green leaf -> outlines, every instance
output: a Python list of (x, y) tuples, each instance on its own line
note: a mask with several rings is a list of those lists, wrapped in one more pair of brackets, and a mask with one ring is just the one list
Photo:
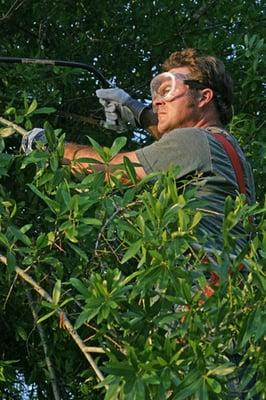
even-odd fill
[(9, 107), (5, 110), (4, 114), (9, 115), (15, 114), (16, 113), (16, 109), (13, 107)]
[(113, 362), (109, 364), (107, 364), (107, 366), (102, 369), (109, 374), (117, 376), (120, 376), (131, 377), (135, 375), (134, 372), (135, 372), (133, 367), (127, 362), (125, 361), (121, 361), (123, 362)]
[(88, 297), (89, 293), (88, 289), (79, 279), (75, 278), (70, 278), (69, 281), (74, 288), (86, 298)]
[(37, 320), (37, 324), (38, 324), (49, 318), (56, 313), (56, 310), (54, 310), (50, 312), (41, 317)]
[(90, 225), (100, 226), (102, 225), (102, 221), (96, 218), (82, 218), (80, 221), (85, 224)]
[(32, 224), (27, 224), (22, 227), (20, 229), (21, 232), (24, 233), (28, 232), (32, 227)]
[(36, 99), (34, 99), (30, 105), (26, 113), (25, 112), (25, 116), (27, 116), (32, 113), (36, 110), (38, 104), (37, 103)]
[(75, 329), (78, 329), (85, 321), (88, 322), (97, 315), (98, 311), (99, 311), (99, 307), (94, 308), (96, 309), (86, 309), (83, 311), (81, 313), (77, 319), (74, 326)]
[(34, 150), (28, 155), (23, 160), (21, 165), (21, 169), (23, 169), (28, 165), (32, 164), (36, 164), (40, 162), (45, 162), (48, 160), (49, 156), (49, 155), (47, 152), (39, 150)]
[(68, 246), (74, 250), (80, 257), (82, 259), (86, 261), (88, 261), (88, 257), (86, 253), (79, 247), (75, 245), (72, 243), (68, 243)]
[(221, 393), (222, 388), (219, 382), (216, 380), (212, 378), (208, 377), (206, 377), (206, 379), (207, 383), (212, 390), (213, 392), (218, 394)]
[(39, 109), (35, 110), (33, 114), (35, 115), (42, 114), (50, 114), (56, 112), (56, 109), (52, 107), (40, 107), (42, 108), (37, 108)]
[(198, 225), (202, 217), (202, 214), (200, 212), (196, 212), (196, 214), (194, 215), (192, 223), (190, 229), (192, 229)]
[(224, 376), (230, 374), (234, 371), (236, 367), (229, 363), (228, 363), (221, 365), (208, 371), (207, 376), (211, 375)]
[(106, 164), (102, 161), (95, 159), (97, 158), (85, 157), (80, 157), (77, 155), (75, 159), (72, 162), (74, 165), (80, 163), (87, 163), (91, 165), (93, 169), (93, 164), (101, 165), (105, 165)]
[(14, 271), (16, 266), (16, 258), (14, 253), (10, 251), (8, 251), (7, 254), (7, 269), (9, 273), (10, 271), (10, 273)]
[(11, 245), (8, 240), (6, 236), (2, 233), (0, 231), (0, 243), (6, 247), (8, 250), (11, 246)]
[(145, 386), (141, 379), (137, 379), (135, 382), (135, 398), (139, 400), (145, 400), (146, 396), (145, 395)]
[(110, 154), (111, 158), (114, 158), (125, 145), (127, 141), (127, 138), (125, 137), (119, 137), (117, 138), (116, 138), (112, 145), (110, 150)]
[[(113, 383), (108, 385), (109, 382), (108, 383), (107, 378), (111, 378), (113, 382), (114, 379), (115, 378), (109, 375), (102, 383), (104, 383), (105, 384), (101, 386), (107, 385), (108, 388), (106, 394), (104, 398), (104, 400), (116, 400), (118, 399), (118, 395), (120, 391), (119, 389), (120, 387), (120, 383)], [(97, 387), (101, 387), (99, 383), (97, 386)]]
[(61, 291), (61, 280), (57, 280), (54, 286), (52, 296), (53, 304), (57, 305), (60, 299)]
[(127, 174), (132, 183), (135, 184), (137, 183), (137, 178), (135, 169), (133, 163), (127, 158), (129, 157), (124, 156), (123, 161), (124, 161), (124, 165), (126, 169)]
[(188, 398), (188, 397), (196, 394), (200, 388), (202, 384), (202, 377), (199, 377), (199, 373), (196, 371), (192, 371), (192, 372), (188, 374), (178, 387), (177, 387), (175, 391), (176, 395), (174, 396), (173, 400), (183, 400)]
[(136, 255), (140, 248), (142, 244), (142, 240), (139, 240), (130, 245), (130, 246), (127, 250), (122, 259), (121, 264), (123, 264)]
[(59, 166), (59, 162), (58, 157), (56, 153), (51, 153), (50, 156), (49, 160), (51, 168), (51, 169), (54, 173), (58, 168)]
[(28, 340), (28, 336), (26, 331), (25, 330), (22, 326), (18, 326), (17, 329), (17, 333), (22, 339), (22, 340), (26, 341)]
[(20, 241), (26, 245), (26, 246), (30, 246), (31, 244), (31, 239), (25, 234), (21, 232), (22, 231), (13, 226), (9, 226), (9, 228), (8, 228), (16, 240), (16, 241)]
[(53, 213), (57, 214), (60, 210), (60, 206), (59, 205), (56, 201), (52, 200), (42, 193), (32, 184), (28, 184), (28, 185), (32, 191), (46, 203)]
[(11, 127), (6, 127), (8, 128), (1, 128), (0, 131), (0, 135), (3, 139), (4, 138), (8, 137), (14, 134), (15, 133), (15, 129)]
[(56, 148), (57, 140), (54, 129), (52, 127), (50, 123), (46, 121), (44, 125), (45, 133), (45, 135), (47, 139), (49, 147), (49, 149), (54, 149)]
[(103, 161), (107, 161), (106, 159), (106, 155), (103, 148), (93, 139), (90, 137), (88, 137), (89, 140), (93, 148), (96, 152), (103, 160)]
[(17, 115), (15, 119), (15, 123), (18, 124), (19, 124), (23, 123), (24, 119), (24, 116), (22, 115)]
[(25, 129), (28, 131), (32, 129), (33, 128), (32, 123), (30, 119), (26, 117), (25, 125)]

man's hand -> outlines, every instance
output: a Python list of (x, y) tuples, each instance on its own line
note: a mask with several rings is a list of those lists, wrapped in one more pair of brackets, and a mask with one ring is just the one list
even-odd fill
[(104, 106), (105, 111), (106, 119), (104, 126), (109, 129), (117, 131), (122, 131), (127, 129), (127, 123), (132, 127), (140, 126), (140, 117), (143, 110), (147, 108), (146, 105), (134, 99), (127, 93), (123, 90), (119, 88), (112, 88), (110, 89), (100, 89), (96, 91), (96, 94), (99, 99), (100, 103)]
[(21, 146), (22, 151), (27, 155), (37, 148), (37, 143), (42, 143), (43, 147), (47, 147), (47, 140), (46, 138), (44, 129), (40, 128), (35, 128), (33, 129), (23, 136)]
[(123, 122), (121, 115), (121, 110), (122, 106), (118, 103), (100, 98), (99, 101), (102, 106), (103, 104), (105, 115), (105, 120), (101, 121), (101, 125), (105, 127), (106, 129), (113, 130), (119, 133), (120, 132), (124, 132), (127, 130), (127, 126), (125, 122)]

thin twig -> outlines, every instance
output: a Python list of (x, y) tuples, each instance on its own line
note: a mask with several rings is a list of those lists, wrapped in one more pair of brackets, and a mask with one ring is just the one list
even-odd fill
[[(8, 11), (7, 11), (5, 15), (4, 15), (0, 18), (0, 22), (2, 22), (2, 21), (11, 17), (13, 9), (14, 9), (15, 12), (22, 4), (23, 6), (24, 1), (25, 0), (23, 0), (19, 3), (19, 0), (16, 0), (11, 6)], [(17, 4), (18, 2), (19, 4)]]
[(114, 219), (116, 215), (120, 213), (123, 209), (123, 208), (118, 207), (115, 211), (106, 221), (102, 227), (98, 235), (96, 242), (94, 252), (95, 250), (95, 255), (98, 256), (97, 249), (98, 251), (99, 244), (104, 231), (108, 224)]
[[(68, 319), (66, 313), (62, 309), (58, 308), (56, 311), (57, 314), (63, 316), (64, 322), (64, 326), (72, 338), (76, 343), (93, 369), (100, 381), (104, 381), (104, 377), (89, 353), (88, 348), (84, 343)], [(50, 295), (31, 278), (24, 270), (19, 267), (15, 267), (15, 271), (19, 277), (32, 286), (36, 292), (48, 302), (53, 303), (53, 301)], [(5, 256), (0, 255), (0, 261), (6, 265), (7, 265), (7, 260)], [(108, 388), (106, 385), (106, 389)]]
[(104, 349), (100, 347), (91, 346), (87, 346), (86, 349), (87, 352), (95, 353), (99, 353), (104, 354), (106, 353)]
[(95, 118), (82, 116), (78, 114), (65, 112), (61, 111), (58, 111), (57, 114), (58, 115), (63, 118), (72, 120), (77, 121), (88, 124), (96, 125), (100, 125), (99, 120)]
[[(114, 339), (108, 335), (104, 334), (103, 337), (110, 341), (121, 353), (125, 354), (125, 351), (121, 344), (120, 344)], [(89, 323), (88, 322), (84, 322), (84, 325), (93, 330), (96, 332), (98, 332), (98, 329)], [(96, 335), (91, 335), (90, 337), (83, 340), (85, 342), (89, 340), (89, 339), (93, 339), (95, 336)], [(75, 304), (81, 308), (82, 308), (82, 306), (79, 301), (75, 300)]]
[(3, 306), (3, 310), (5, 310), (7, 302), (8, 302), (10, 296), (13, 289), (15, 283), (17, 279), (17, 275), (16, 275), (10, 287), (6, 298)]
[(12, 122), (2, 117), (0, 117), (0, 123), (5, 126), (11, 127), (12, 128), (17, 132), (23, 136), (28, 132), (23, 128)]
[(202, 208), (196, 208), (197, 211), (203, 212), (207, 214), (216, 215), (218, 216), (223, 215), (222, 213), (213, 211), (208, 209)]
[(61, 398), (56, 376), (54, 368), (51, 359), (48, 354), (48, 348), (44, 330), (42, 325), (37, 323), (38, 316), (34, 307), (32, 298), (31, 294), (28, 290), (26, 293), (33, 317), (35, 323), (37, 327), (38, 332), (40, 336), (42, 345), (44, 351), (45, 359), (48, 371), (50, 376), (50, 380), (55, 400), (60, 400)]
[(116, 215), (130, 207), (132, 207), (132, 206), (140, 203), (140, 201), (136, 201), (129, 204), (125, 207), (117, 207), (113, 214), (106, 220), (99, 233), (96, 241), (94, 251), (96, 256), (98, 256), (98, 249), (101, 238), (103, 235), (103, 233), (107, 226), (116, 216)]

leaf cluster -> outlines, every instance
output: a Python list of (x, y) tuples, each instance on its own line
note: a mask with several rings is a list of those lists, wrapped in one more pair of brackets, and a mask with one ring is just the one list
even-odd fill
[[(176, 170), (170, 170), (164, 174), (155, 174), (137, 183), (133, 167), (127, 159), (120, 168), (133, 180), (125, 185), (113, 173), (107, 181), (101, 171), (77, 177), (71, 175), (69, 166), (61, 165), (65, 136), (46, 124), (49, 152), (38, 148), (29, 155), (5, 153), (5, 142), (2, 138), (1, 179), (0, 248), (7, 261), (7, 266), (1, 275), (2, 316), (5, 329), (2, 334), (5, 351), (2, 376), (4, 384), (1, 389), (4, 397), (13, 391), (6, 362), (14, 359), (13, 377), (22, 373), (27, 384), (36, 387), (38, 398), (49, 398), (51, 392), (47, 384), (50, 380), (35, 324), (44, 326), (50, 355), (56, 371), (60, 375), (59, 386), (63, 398), (87, 396), (90, 391), (90, 398), (121, 399), (182, 399), (191, 398), (210, 399), (230, 398), (234, 381), (239, 381), (236, 389), (251, 398), (256, 394), (264, 395), (265, 367), (265, 273), (262, 268), (265, 257), (265, 221), (262, 208), (244, 206), (243, 199), (227, 200), (223, 235), (224, 247), (220, 253), (215, 249), (207, 261), (204, 246), (206, 237), (197, 230), (201, 219), (200, 204), (195, 195), (195, 181), (185, 181), (176, 186)], [(88, 345), (103, 349), (104, 353), (97, 356), (97, 364), (105, 377), (103, 382), (96, 384), (95, 376), (64, 330), (64, 321), (56, 320), (59, 308), (67, 313), (81, 337)], [(230, 256), (236, 245), (236, 238), (230, 236), (230, 231), (240, 217), (247, 221), (251, 213), (257, 216), (257, 229), (248, 246), (235, 257)], [(32, 294), (38, 321), (31, 316), (26, 293), (31, 289), (14, 276), (15, 266), (20, 266), (52, 296), (52, 304)], [(92, 139), (93, 146), (108, 160), (118, 152), (126, 140), (115, 140), (113, 147), (103, 149)], [(219, 278), (219, 285), (210, 279), (214, 272)], [(73, 370), (77, 379), (73, 384)]]

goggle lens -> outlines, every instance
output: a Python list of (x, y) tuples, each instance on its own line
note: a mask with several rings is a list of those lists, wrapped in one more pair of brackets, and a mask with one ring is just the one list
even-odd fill
[(181, 74), (176, 74), (169, 72), (165, 72), (154, 77), (151, 82), (150, 86), (152, 99), (154, 100), (155, 97), (158, 96), (165, 101), (172, 101), (178, 94), (178, 86), (177, 82), (180, 81), (184, 81), (189, 76)]
[(169, 102), (176, 98), (179, 94), (181, 88), (179, 84), (181, 82), (188, 84), (191, 88), (198, 89), (202, 89), (208, 86), (197, 80), (190, 79), (190, 76), (185, 74), (179, 73), (166, 72), (156, 75), (152, 80), (150, 86), (151, 94), (153, 102), (157, 96), (164, 101)]
[(157, 96), (166, 100), (170, 101), (170, 100), (173, 96), (175, 90), (176, 84), (176, 80), (174, 75), (170, 73), (164, 73), (156, 76), (151, 82), (151, 87), (150, 85), (152, 98), (153, 99)]

